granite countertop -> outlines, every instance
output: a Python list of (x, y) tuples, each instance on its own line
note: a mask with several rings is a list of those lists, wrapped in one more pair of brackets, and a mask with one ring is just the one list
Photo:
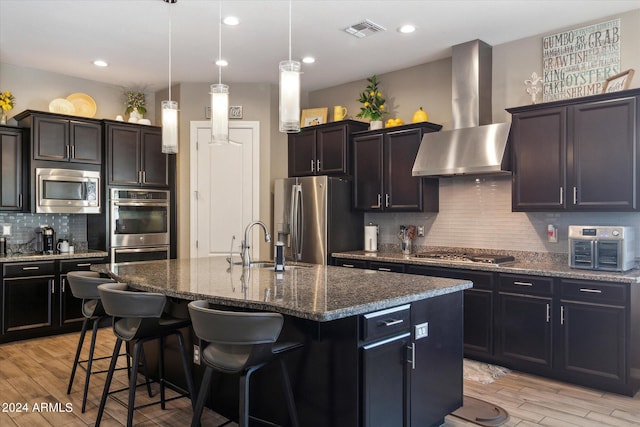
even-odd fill
[(553, 277), (628, 283), (640, 283), (640, 270), (634, 269), (624, 272), (611, 272), (577, 269), (569, 267), (566, 256), (539, 256), (539, 254), (522, 252), (515, 255), (515, 262), (498, 265), (473, 262), (453, 261), (419, 258), (412, 255), (404, 255), (398, 252), (377, 252), (353, 251), (351, 252), (332, 253), (333, 257), (348, 259), (386, 262), (408, 264), (423, 265), (475, 270)]
[(58, 254), (25, 253), (19, 254), (11, 254), (6, 256), (0, 257), (0, 263), (12, 262), (35, 261), (60, 260), (75, 259), (102, 257), (106, 257), (109, 255), (106, 251), (90, 250), (86, 252), (81, 252)]
[(462, 290), (473, 287), (469, 281), (385, 272), (306, 264), (293, 266), (287, 264), (285, 273), (277, 273), (271, 268), (244, 268), (240, 265), (234, 265), (232, 269), (223, 257), (202, 258), (94, 265), (90, 269), (108, 274), (117, 280), (140, 290), (163, 293), (168, 296), (189, 300), (204, 299), (217, 304), (267, 311), (275, 311), (284, 314), (316, 321), (328, 321), (374, 311)]

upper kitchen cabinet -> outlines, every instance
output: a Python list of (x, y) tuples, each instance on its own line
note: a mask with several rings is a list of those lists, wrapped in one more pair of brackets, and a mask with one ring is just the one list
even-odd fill
[(513, 211), (626, 211), (637, 210), (638, 179), (637, 174), (639, 138), (636, 131), (639, 120), (638, 98), (640, 89), (509, 109), (512, 114), (513, 174)]
[(27, 188), (25, 181), (26, 177), (23, 166), (24, 154), (25, 153), (22, 132), (20, 129), (4, 126), (0, 126), (0, 160), (2, 173), (0, 177), (0, 211), (23, 211), (25, 207), (23, 201), (27, 200), (23, 194), (23, 189)]
[(47, 160), (100, 165), (102, 161), (102, 127), (100, 122), (96, 120), (26, 110), (15, 117), (21, 127), (30, 128), (31, 132), (32, 154), (33, 160)]
[(162, 137), (161, 128), (157, 127), (133, 124), (105, 122), (105, 132), (107, 144), (107, 185), (116, 185), (165, 188), (169, 187), (169, 159), (167, 154), (162, 153)]
[(425, 122), (417, 124), (401, 126), (374, 131), (360, 132), (353, 135), (353, 174), (354, 186), (353, 197), (355, 209), (367, 211), (438, 211), (438, 180), (412, 176), (412, 168), (424, 133), (440, 131), (440, 125)]
[(366, 123), (350, 120), (336, 122), (304, 128), (298, 133), (288, 134), (288, 168), (290, 177), (314, 175), (346, 175), (350, 173), (349, 167), (350, 163), (349, 158), (349, 144), (351, 133), (364, 130), (368, 127)]

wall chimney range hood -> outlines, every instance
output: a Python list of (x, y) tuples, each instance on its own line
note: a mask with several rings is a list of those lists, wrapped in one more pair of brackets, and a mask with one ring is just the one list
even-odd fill
[(510, 123), (491, 124), (491, 103), (492, 57), (491, 46), (479, 40), (452, 46), (452, 86), (453, 130), (424, 134), (412, 171), (413, 176), (441, 176), (495, 174), (510, 174), (510, 157), (508, 143)]

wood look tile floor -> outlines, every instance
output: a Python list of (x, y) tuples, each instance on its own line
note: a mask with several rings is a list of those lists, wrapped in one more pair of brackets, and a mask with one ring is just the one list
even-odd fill
[[(94, 424), (105, 374), (92, 375), (86, 413), (80, 412), (85, 371), (79, 369), (71, 395), (65, 393), (79, 334), (75, 333), (0, 345), (0, 427), (25, 426), (90, 426)], [(464, 380), (465, 394), (499, 405), (509, 412), (511, 418), (504, 426), (578, 426), (582, 427), (611, 426), (640, 426), (640, 392), (632, 398), (550, 380), (516, 371), (488, 385)], [(185, 426), (190, 424), (192, 412), (189, 400), (179, 399), (168, 403), (163, 411), (157, 404), (134, 413), (134, 423), (138, 426)], [(110, 399), (107, 403), (102, 426), (123, 426), (126, 422), (126, 408)], [(115, 339), (109, 329), (101, 329), (95, 352), (99, 355), (110, 354)], [(202, 426), (217, 426), (227, 420), (212, 411), (206, 409), (202, 419)], [(443, 427), (470, 427), (476, 425), (448, 415)], [(125, 371), (118, 371), (114, 377), (114, 386), (123, 387), (127, 381)], [(136, 397), (136, 403), (150, 399), (141, 388)], [(28, 412), (18, 412), (12, 405), (27, 405)], [(54, 411), (36, 410), (48, 402)], [(60, 410), (55, 410), (58, 403)]]

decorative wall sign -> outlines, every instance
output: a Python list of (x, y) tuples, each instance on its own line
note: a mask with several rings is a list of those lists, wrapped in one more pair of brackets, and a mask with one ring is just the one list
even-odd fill
[(620, 18), (609, 21), (551, 35), (543, 38), (543, 102), (573, 98), (601, 93), (607, 79), (612, 76), (620, 73)]
[(242, 119), (243, 117), (243, 107), (241, 106), (230, 106), (229, 109), (229, 118), (232, 119)]
[(634, 73), (634, 69), (630, 69), (623, 72), (610, 77), (604, 82), (602, 93), (606, 93), (615, 92), (628, 89)]

